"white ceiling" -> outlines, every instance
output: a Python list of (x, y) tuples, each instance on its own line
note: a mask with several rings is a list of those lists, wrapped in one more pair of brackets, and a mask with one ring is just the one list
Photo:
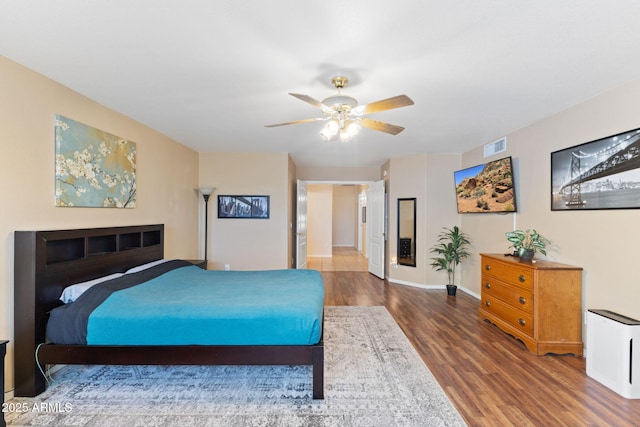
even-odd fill
[[(450, 0), (346, 0), (340, 1), (258, 0), (0, 0), (0, 54), (28, 67), (201, 152), (230, 151), (290, 152), (298, 166), (378, 166), (391, 157), (428, 152), (461, 152), (474, 148), (625, 82), (640, 77), (640, 37), (637, 32), (640, 3), (636, 0)], [(405, 131), (395, 136), (366, 129), (349, 143), (325, 142), (319, 136), (322, 121), (268, 129), (264, 125), (320, 116), (319, 110), (287, 94), (294, 91), (321, 100), (336, 93), (330, 81), (336, 75), (346, 75), (351, 83), (343, 93), (356, 97), (363, 104), (404, 93), (412, 98), (416, 105), (370, 115), (375, 119), (406, 127)]]

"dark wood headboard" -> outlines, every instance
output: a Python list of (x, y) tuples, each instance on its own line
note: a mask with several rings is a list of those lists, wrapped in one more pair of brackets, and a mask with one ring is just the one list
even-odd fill
[(45, 342), (46, 326), (49, 311), (62, 303), (58, 299), (66, 286), (118, 272), (123, 272), (132, 267), (164, 258), (164, 224), (134, 226), (46, 231), (15, 231), (14, 274), (14, 334), (16, 395), (26, 395), (22, 391), (34, 389), (33, 378), (42, 378), (32, 372), (39, 369), (34, 359), (37, 345)]

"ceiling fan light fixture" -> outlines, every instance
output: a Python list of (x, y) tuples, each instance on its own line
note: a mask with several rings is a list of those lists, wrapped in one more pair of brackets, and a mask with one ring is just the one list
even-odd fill
[(343, 76), (337, 76), (333, 78), (332, 79), (332, 84), (339, 90), (345, 87), (348, 83), (348, 78)]
[(350, 122), (347, 127), (348, 131), (354, 136), (359, 134), (361, 129), (361, 126), (356, 122)]
[(323, 139), (329, 141), (339, 134), (342, 141), (348, 141), (358, 134), (361, 126), (377, 131), (384, 132), (395, 136), (402, 131), (403, 127), (394, 125), (376, 120), (369, 119), (363, 116), (370, 114), (412, 105), (415, 103), (406, 95), (400, 95), (359, 106), (357, 100), (350, 96), (344, 95), (340, 92), (348, 84), (348, 78), (341, 76), (332, 78), (332, 82), (338, 91), (337, 94), (326, 98), (321, 102), (307, 95), (295, 93), (289, 94), (321, 110), (324, 117), (319, 117), (269, 125), (265, 127), (274, 127), (302, 123), (320, 121), (327, 121), (320, 133)]
[(358, 134), (361, 128), (356, 122), (346, 122), (340, 130), (340, 140), (343, 142), (349, 142), (352, 138)]
[(354, 135), (349, 132), (348, 129), (342, 129), (340, 132), (340, 138), (341, 142), (348, 142), (352, 139)]
[(330, 120), (322, 129), (320, 133), (320, 134), (324, 140), (329, 141), (337, 135), (340, 129), (339, 128), (339, 124), (334, 120)]
[(355, 98), (345, 95), (338, 94), (340, 95), (335, 95), (324, 99), (321, 103), (329, 107), (338, 108), (338, 109), (346, 107), (350, 108), (354, 108), (359, 104)]

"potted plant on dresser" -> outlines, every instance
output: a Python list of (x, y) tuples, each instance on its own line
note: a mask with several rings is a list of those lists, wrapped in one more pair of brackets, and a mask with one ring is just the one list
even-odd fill
[(432, 262), (430, 265), (437, 271), (446, 270), (448, 275), (447, 294), (455, 296), (457, 289), (455, 282), (455, 271), (456, 267), (461, 261), (469, 256), (468, 245), (470, 245), (470, 239), (468, 235), (460, 230), (458, 226), (451, 228), (444, 227), (442, 232), (438, 236), (438, 242), (429, 250), (438, 256), (431, 258)]
[(507, 239), (511, 244), (511, 246), (520, 258), (520, 260), (528, 261), (532, 260), (536, 252), (539, 252), (546, 256), (546, 246), (551, 242), (541, 235), (534, 229), (527, 229), (526, 231), (516, 230), (505, 233)]

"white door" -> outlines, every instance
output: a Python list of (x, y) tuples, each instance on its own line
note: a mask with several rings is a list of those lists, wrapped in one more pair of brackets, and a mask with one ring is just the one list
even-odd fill
[(298, 180), (297, 183), (297, 200), (296, 243), (296, 269), (307, 269), (307, 187), (305, 182)]
[(367, 197), (367, 211), (366, 215), (367, 227), (368, 265), (369, 272), (384, 280), (385, 252), (385, 196), (384, 181), (378, 181), (369, 185)]

